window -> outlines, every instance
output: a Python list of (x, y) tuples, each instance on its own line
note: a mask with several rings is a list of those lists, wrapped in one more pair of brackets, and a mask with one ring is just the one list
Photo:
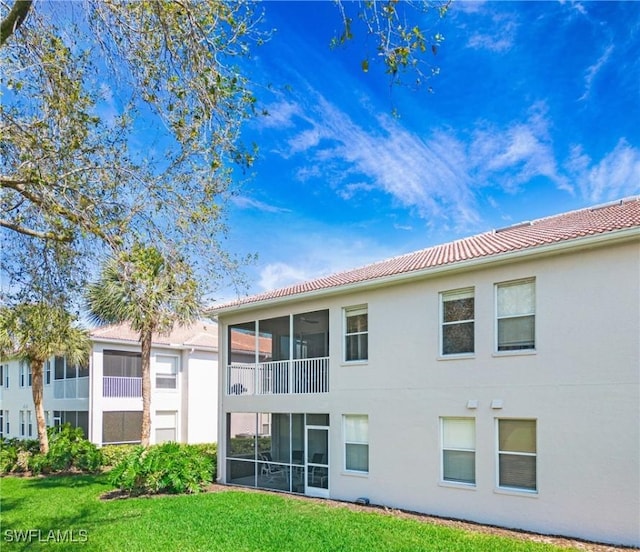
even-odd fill
[(32, 374), (31, 367), (29, 361), (20, 361), (19, 370), (19, 383), (20, 387), (30, 387), (32, 384)]
[(27, 423), (28, 437), (32, 437), (33, 435), (33, 428), (32, 415), (32, 411), (28, 410), (27, 413)]
[(345, 361), (363, 361), (368, 359), (368, 313), (367, 306), (345, 308)]
[(141, 353), (112, 350), (104, 350), (103, 355), (103, 375), (106, 377), (141, 377)]
[(354, 471), (368, 473), (369, 469), (368, 421), (368, 415), (344, 415), (345, 465), (346, 471)]
[(497, 351), (504, 351), (535, 349), (535, 280), (529, 280), (503, 283), (497, 285), (496, 301), (497, 311)]
[(177, 371), (178, 359), (177, 357), (157, 355), (155, 359), (156, 373), (156, 389), (177, 389)]
[(537, 491), (536, 474), (536, 459), (537, 455), (536, 438), (536, 420), (499, 419), (498, 424), (498, 486), (503, 487), (531, 491)]
[(441, 344), (441, 355), (452, 355), (470, 353), (474, 353), (474, 292), (473, 288), (446, 292), (441, 294), (441, 321), (442, 325)]
[(5, 411), (0, 411), (3, 415), (4, 424), (0, 424), (0, 433), (2, 433), (2, 436), (7, 437), (10, 435), (10, 427), (9, 410), (3, 410)]
[(60, 356), (56, 356), (54, 363), (54, 376), (56, 380), (65, 379), (65, 358)]
[(10, 365), (7, 364), (3, 365), (3, 375), (1, 380), (0, 381), (0, 386), (4, 385), (5, 388), (9, 388), (9, 366)]
[[(74, 428), (78, 428), (82, 429), (84, 437), (87, 438), (89, 434), (88, 429), (88, 411), (53, 411), (53, 417), (52, 419), (54, 428), (67, 424)], [(50, 413), (48, 411), (46, 418), (47, 425), (50, 425), (51, 419)]]
[(471, 418), (441, 418), (442, 440), (442, 481), (475, 485), (476, 481), (475, 474), (475, 420)]
[(4, 410), (0, 410), (0, 437), (4, 437)]
[(46, 361), (45, 366), (45, 383), (46, 385), (50, 385), (51, 381), (51, 370), (52, 372), (51, 363), (51, 359), (50, 359)]
[(156, 411), (155, 422), (156, 429), (155, 430), (155, 440), (156, 444), (171, 441), (175, 442), (177, 440), (176, 431), (176, 421), (177, 415), (176, 411)]
[(141, 438), (142, 416), (142, 411), (108, 411), (103, 413), (102, 436), (102, 444), (139, 443)]
[(26, 411), (20, 409), (19, 414), (19, 421), (20, 437), (25, 437), (26, 435)]

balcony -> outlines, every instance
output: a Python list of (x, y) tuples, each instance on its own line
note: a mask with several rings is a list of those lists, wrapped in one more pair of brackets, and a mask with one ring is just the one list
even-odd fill
[(54, 395), (54, 399), (83, 399), (89, 397), (89, 377), (75, 377), (67, 379), (58, 379), (53, 381)]
[(274, 361), (258, 363), (243, 363), (233, 362), (227, 366), (226, 395), (265, 395), (298, 394), (329, 393), (329, 357), (316, 358)]
[(142, 377), (125, 377), (103, 376), (103, 397), (115, 397), (119, 398), (130, 397), (142, 397)]

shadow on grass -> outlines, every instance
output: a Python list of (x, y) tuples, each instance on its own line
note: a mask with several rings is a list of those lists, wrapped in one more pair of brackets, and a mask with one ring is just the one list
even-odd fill
[(114, 488), (108, 481), (108, 475), (104, 473), (99, 474), (54, 474), (43, 476), (37, 476), (26, 478), (26, 486), (39, 489), (68, 488), (76, 488), (89, 486), (100, 485), (109, 488)]
[[(3, 515), (2, 532), (0, 536), (0, 550), (42, 550), (52, 548), (62, 550), (69, 550), (78, 546), (89, 545), (89, 549), (94, 549), (106, 527), (113, 523), (113, 518), (109, 516), (101, 505), (100, 496), (105, 492), (112, 489), (105, 474), (95, 475), (80, 475), (76, 474), (29, 478), (19, 477), (22, 488), (34, 493), (43, 495), (49, 491), (55, 493), (50, 502), (54, 506), (47, 512), (24, 502), (23, 494), (1, 498), (1, 506)], [(144, 511), (135, 509), (129, 510), (122, 509), (118, 514), (118, 521), (134, 523), (145, 515)], [(56, 501), (59, 501), (60, 507), (56, 508)]]

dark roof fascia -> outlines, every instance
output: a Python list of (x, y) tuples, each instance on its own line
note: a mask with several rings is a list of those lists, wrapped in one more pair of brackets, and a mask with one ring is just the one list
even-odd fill
[(393, 275), (346, 284), (236, 305), (223, 306), (218, 309), (214, 307), (207, 311), (215, 318), (226, 315), (252, 311), (324, 297), (335, 296), (367, 289), (375, 289), (428, 278), (491, 266), (496, 266), (530, 259), (583, 250), (617, 242), (621, 243), (640, 238), (640, 227), (634, 227), (581, 237), (504, 253), (499, 253)]

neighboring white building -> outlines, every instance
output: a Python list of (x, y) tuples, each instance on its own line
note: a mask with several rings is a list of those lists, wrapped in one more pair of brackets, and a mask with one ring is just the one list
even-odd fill
[[(218, 474), (221, 482), (353, 501), (364, 496), (375, 504), (513, 528), (627, 545), (640, 546), (640, 198), (631, 198), (616, 203), (568, 213), (493, 231), (320, 279), (242, 299), (216, 308), (221, 334), (219, 385), (220, 397)], [(254, 338), (254, 358), (229, 359), (230, 341), (237, 335)]]
[[(92, 349), (89, 364), (83, 367), (71, 366), (61, 357), (52, 358), (45, 367), (44, 382), (44, 407), (48, 425), (58, 425), (68, 422), (83, 429), (90, 440), (98, 445), (140, 442), (142, 408), (140, 347), (137, 334), (124, 325), (100, 327), (91, 331)], [(151, 360), (152, 410), (151, 444), (169, 441), (200, 443), (217, 441), (217, 415), (218, 355), (217, 328), (215, 324), (200, 322), (189, 327), (177, 328), (168, 336), (154, 335)], [(0, 415), (1, 434), (7, 437), (38, 438), (32, 395), (30, 365), (14, 359), (1, 362)]]

